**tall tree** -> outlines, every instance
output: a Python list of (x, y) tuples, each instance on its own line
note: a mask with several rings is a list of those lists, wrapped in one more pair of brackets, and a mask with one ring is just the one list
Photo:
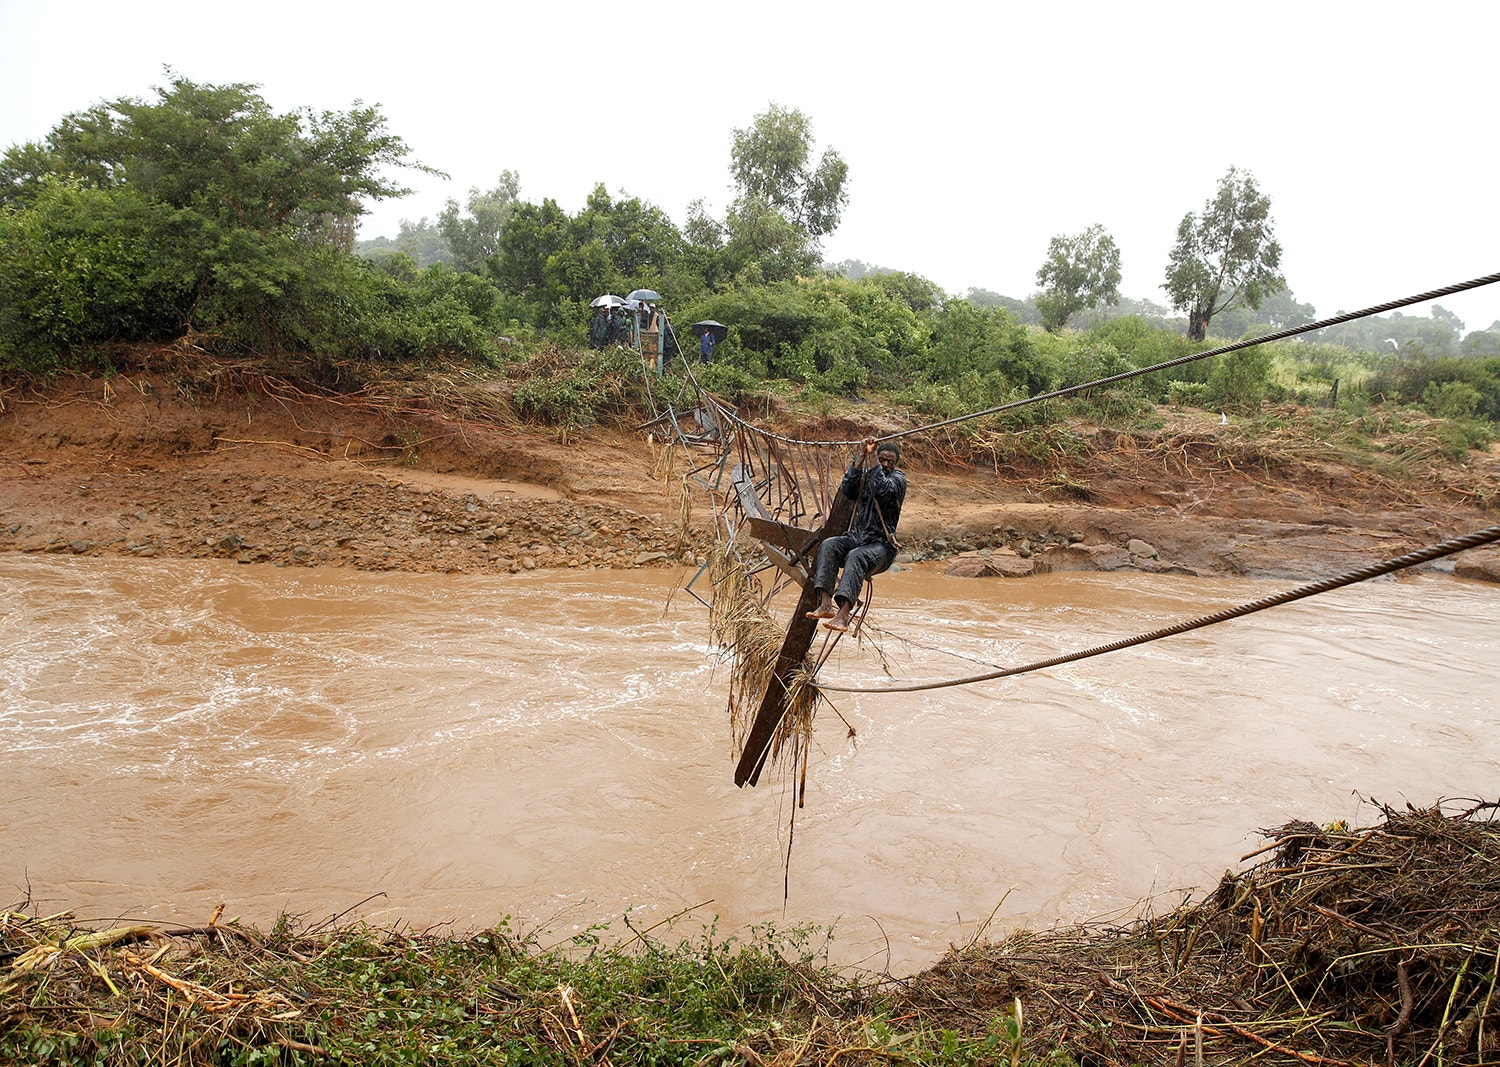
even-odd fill
[(765, 113), (756, 116), (750, 127), (732, 131), (731, 170), (742, 200), (764, 202), (814, 239), (835, 230), (847, 200), (846, 182), (849, 168), (835, 149), (824, 150), (815, 167), (811, 165), (813, 142), (810, 119), (797, 109), (786, 109), (773, 102)]
[(573, 311), (565, 303), (585, 301), (606, 292), (659, 287), (664, 274), (682, 254), (682, 234), (661, 209), (633, 197), (612, 198), (602, 184), (594, 188), (580, 213), (571, 217), (549, 198), (539, 206), (523, 201), (516, 203), (500, 234), (498, 254), (489, 262), (489, 269), (500, 286), (538, 306), (545, 322), (561, 321)]
[(1103, 226), (1095, 224), (1076, 236), (1058, 235), (1051, 240), (1046, 261), (1037, 273), (1037, 280), (1044, 290), (1035, 300), (1044, 326), (1050, 333), (1062, 329), (1073, 314), (1086, 309), (1119, 304), (1120, 252), (1113, 238)]
[(1269, 198), (1259, 190), (1252, 175), (1231, 166), (1220, 182), (1215, 196), (1206, 202), (1201, 217), (1189, 212), (1181, 221), (1166, 273), (1166, 287), (1174, 308), (1189, 314), (1188, 338), (1204, 340), (1211, 317), (1232, 306), (1259, 307), (1263, 299), (1287, 287), (1278, 269), (1282, 250), (1273, 233)]
[(479, 273), (489, 258), (498, 251), (501, 232), (517, 199), (519, 191), (519, 176), (515, 171), (503, 170), (494, 189), (482, 191), (476, 187), (470, 189), (464, 214), (455, 199), (449, 199), (438, 218), (437, 227), (452, 252), (452, 264), (456, 269)]
[(738, 193), (726, 217), (727, 240), (724, 258), (734, 272), (753, 266), (757, 279), (774, 280), (809, 271), (817, 265), (818, 239), (836, 229), (848, 198), (846, 189), (848, 166), (835, 149), (825, 149), (814, 165), (811, 121), (798, 109), (786, 109), (773, 102), (765, 113), (756, 116), (749, 127), (732, 131), (731, 172)]

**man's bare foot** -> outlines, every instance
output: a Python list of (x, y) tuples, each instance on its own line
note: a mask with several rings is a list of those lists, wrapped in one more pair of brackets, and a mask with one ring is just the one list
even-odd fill
[(841, 610), (822, 624), (829, 630), (842, 633), (847, 631), (850, 624), (850, 620), (847, 613)]
[(806, 617), (812, 619), (830, 619), (834, 618), (836, 613), (832, 606), (819, 606), (812, 610), (806, 612)]

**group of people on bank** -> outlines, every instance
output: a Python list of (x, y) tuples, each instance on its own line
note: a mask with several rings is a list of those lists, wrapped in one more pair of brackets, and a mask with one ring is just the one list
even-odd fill
[[(590, 347), (599, 351), (613, 344), (627, 345), (646, 355), (660, 355), (662, 364), (680, 352), (675, 332), (667, 314), (644, 299), (622, 299), (609, 294), (594, 300), (588, 334)], [(712, 362), (716, 348), (727, 337), (728, 327), (712, 319), (692, 324), (692, 332), (699, 336), (698, 355), (704, 365)]]

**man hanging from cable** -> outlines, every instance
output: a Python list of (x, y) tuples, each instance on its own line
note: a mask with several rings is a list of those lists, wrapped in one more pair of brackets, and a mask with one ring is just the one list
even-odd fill
[[(886, 571), (894, 561), (897, 551), (895, 532), (906, 492), (906, 477), (895, 468), (899, 460), (899, 445), (889, 441), (878, 445), (874, 437), (867, 437), (843, 478), (839, 492), (857, 502), (855, 515), (847, 534), (827, 537), (820, 543), (814, 575), (814, 587), (819, 597), (817, 606), (806, 614), (810, 618), (823, 619), (825, 628), (840, 632), (846, 631), (861, 588), (868, 577)], [(866, 467), (873, 455), (876, 466)]]

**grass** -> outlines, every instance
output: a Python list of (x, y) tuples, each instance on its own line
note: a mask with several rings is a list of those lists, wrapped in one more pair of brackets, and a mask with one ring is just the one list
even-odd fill
[(548, 948), (504, 925), (466, 937), (437, 937), (355, 926), (337, 930), (301, 931), (286, 917), (266, 936), (232, 925), (152, 934), (139, 927), (114, 940), (114, 948), (83, 943), (62, 916), (43, 918), (10, 911), (0, 924), (1, 945), (30, 946), (16, 954), (0, 992), (0, 1061), (44, 1065), (210, 1064), (243, 1067), (295, 1064), (464, 1065), (601, 1063), (682, 1065), (815, 1062), (982, 1063), (1007, 1041), (1004, 1024), (978, 1038), (933, 1028), (910, 1016), (902, 1019), (879, 989), (835, 972), (825, 961), (826, 938), (811, 929), (757, 928), (746, 939), (720, 939), (711, 931), (671, 945), (642, 930), (614, 945), (603, 944), (601, 927)]

